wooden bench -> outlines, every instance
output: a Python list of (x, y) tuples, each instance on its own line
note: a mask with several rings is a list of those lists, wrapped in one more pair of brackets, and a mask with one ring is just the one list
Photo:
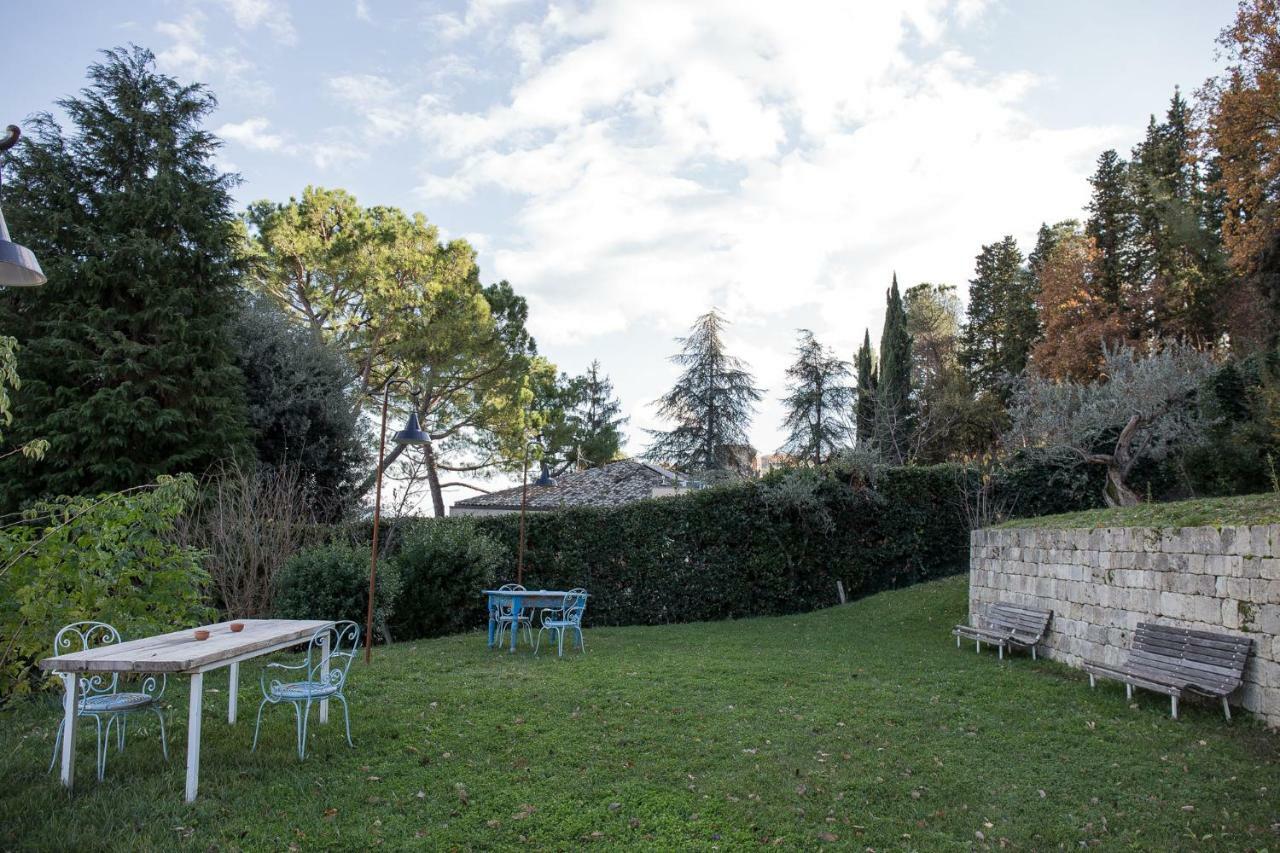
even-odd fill
[(962, 638), (975, 640), (976, 651), (981, 651), (982, 642), (996, 646), (1001, 660), (1005, 648), (1029, 648), (1034, 660), (1036, 656), (1036, 645), (1043, 640), (1052, 616), (1052, 611), (1029, 608), (1000, 603), (996, 603), (989, 606), (985, 613), (976, 617), (977, 625), (957, 625), (953, 630), (958, 648)]
[(1227, 696), (1239, 686), (1252, 642), (1251, 638), (1149, 623), (1139, 623), (1133, 637), (1132, 648), (1126, 662), (1114, 667), (1096, 663), (1087, 663), (1083, 665), (1093, 688), (1097, 676), (1125, 682), (1127, 698), (1132, 699), (1133, 687), (1139, 687), (1170, 695), (1172, 718), (1177, 719), (1179, 698), (1185, 693), (1191, 692), (1221, 699), (1225, 717), (1230, 720), (1230, 709)]

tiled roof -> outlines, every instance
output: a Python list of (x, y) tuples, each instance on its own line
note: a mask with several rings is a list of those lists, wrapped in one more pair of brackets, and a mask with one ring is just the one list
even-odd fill
[[(541, 486), (531, 480), (528, 485), (527, 508), (531, 510), (549, 510), (564, 507), (595, 506), (615, 506), (651, 497), (654, 486), (676, 486), (676, 474), (660, 467), (631, 459), (627, 459), (583, 471), (566, 473), (556, 478), (553, 485)], [(454, 507), (500, 509), (520, 509), (522, 486), (455, 501)]]

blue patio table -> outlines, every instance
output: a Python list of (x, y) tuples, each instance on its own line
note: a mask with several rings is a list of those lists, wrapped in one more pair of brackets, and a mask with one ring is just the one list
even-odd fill
[[(517, 624), (521, 613), (526, 608), (535, 609), (545, 607), (561, 608), (567, 591), (547, 590), (502, 590), (490, 589), (481, 591), (488, 598), (488, 611), (490, 615), (500, 603), (509, 602), (514, 619)], [(496, 623), (491, 614), (488, 623), (488, 646), (493, 648), (495, 641)], [(510, 651), (515, 652), (517, 630), (511, 630)]]

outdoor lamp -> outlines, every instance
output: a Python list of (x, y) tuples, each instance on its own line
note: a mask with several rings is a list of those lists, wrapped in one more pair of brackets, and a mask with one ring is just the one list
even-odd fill
[(418, 415), (416, 411), (410, 413), (407, 425), (393, 436), (393, 442), (400, 445), (423, 445), (429, 441), (429, 436), (420, 429)]
[[(381, 411), (381, 420), (372, 533), (370, 578), (365, 631), (365, 663), (371, 662), (373, 617), (378, 556), (381, 501), (381, 491), (386, 439), (386, 427), (390, 390), (395, 384), (409, 387), (411, 397), (416, 401), (421, 392), (405, 379), (390, 378), (383, 386), (383, 399)], [(392, 441), (402, 447), (428, 444), (431, 437), (420, 428), (417, 410), (411, 412), (405, 427), (393, 435)]]
[[(36, 286), (44, 284), (47, 280), (33, 252), (22, 245), (12, 242), (1, 209), (0, 212), (0, 286)], [(7, 151), (19, 140), (20, 130), (16, 125), (9, 125), (5, 136), (0, 139), (0, 153)]]

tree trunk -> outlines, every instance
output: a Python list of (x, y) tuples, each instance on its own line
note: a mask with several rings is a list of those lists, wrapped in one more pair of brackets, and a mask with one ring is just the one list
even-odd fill
[(424, 445), (425, 461), (435, 517), (445, 517), (445, 510), (442, 492), (433, 443), (429, 441)]
[(1124, 472), (1121, 467), (1112, 462), (1107, 465), (1106, 483), (1104, 489), (1104, 499), (1108, 507), (1134, 506), (1140, 503), (1139, 496), (1124, 483)]
[(1107, 461), (1107, 477), (1104, 489), (1104, 499), (1108, 507), (1134, 506), (1140, 503), (1140, 497), (1123, 482), (1132, 466), (1131, 445), (1134, 435), (1141, 423), (1141, 418), (1137, 415), (1133, 415), (1119, 434), (1113, 453)]

